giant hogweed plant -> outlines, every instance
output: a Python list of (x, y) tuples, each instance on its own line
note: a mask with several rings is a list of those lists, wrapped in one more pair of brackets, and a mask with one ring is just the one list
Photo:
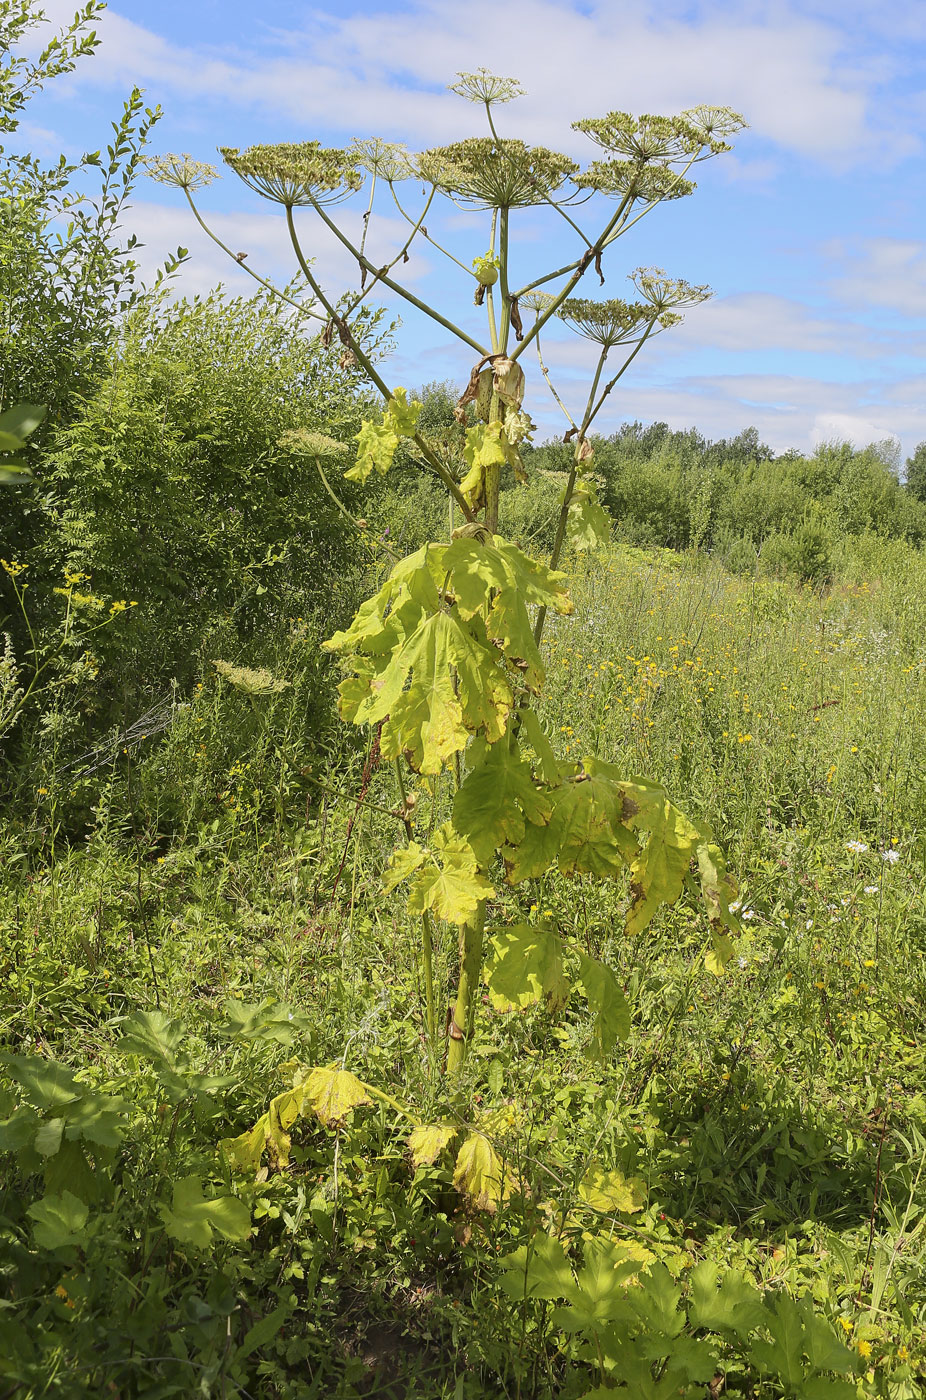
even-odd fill
[[(250, 188), (282, 207), (307, 300), (281, 293), (359, 363), (384, 400), (381, 419), (364, 423), (346, 476), (357, 482), (388, 472), (402, 441), (418, 466), (442, 480), (451, 500), (449, 536), (396, 560), (381, 588), (325, 646), (344, 660), (339, 709), (346, 722), (373, 728), (380, 758), (395, 764), (405, 842), (391, 858), (384, 884), (407, 887), (409, 913), (420, 926), (428, 1043), (452, 1081), (459, 1078), (473, 1036), (478, 987), (484, 978), (494, 1007), (564, 1006), (573, 986), (587, 997), (593, 1021), (591, 1053), (604, 1057), (628, 1027), (628, 1010), (614, 973), (541, 922), (495, 926), (487, 917), (500, 882), (516, 885), (552, 870), (609, 879), (631, 874), (626, 930), (634, 935), (688, 886), (699, 887), (711, 929), (707, 965), (718, 974), (731, 951), (733, 885), (709, 828), (685, 815), (653, 780), (627, 776), (595, 756), (567, 762), (557, 754), (534, 709), (545, 679), (541, 645), (547, 613), (573, 611), (560, 563), (565, 546), (592, 549), (607, 540), (608, 520), (596, 496), (590, 431), (611, 390), (649, 340), (673, 326), (710, 291), (649, 268), (633, 272), (634, 299), (586, 300), (578, 291), (590, 272), (604, 282), (604, 262), (616, 241), (661, 203), (691, 194), (693, 166), (730, 149), (727, 140), (744, 122), (726, 108), (698, 107), (674, 117), (610, 114), (573, 123), (601, 152), (585, 169), (565, 155), (498, 134), (493, 109), (521, 93), (517, 82), (481, 72), (460, 75), (452, 90), (484, 108), (489, 133), (418, 153), (374, 137), (334, 150), (313, 142), (221, 149), (225, 162)], [(470, 378), (456, 408), (457, 436), (438, 438), (418, 430), (421, 405), (386, 381), (364, 344), (357, 313), (380, 288), (396, 294), (455, 338), (469, 358)], [(534, 427), (524, 407), (528, 350), (568, 421), (566, 439), (575, 446), (549, 560), (534, 559), (497, 533), (502, 472), (527, 479), (520, 447)], [(288, 1158), (288, 1128), (303, 1111), (334, 1123), (374, 1092), (342, 1066), (301, 1075), (252, 1130), (226, 1146), (241, 1165)], [(485, 315), (485, 331), (477, 337), (402, 283), (402, 269), (418, 243), (445, 254)], [(553, 384), (541, 350), (541, 335), (554, 316), (598, 348), (585, 404), (574, 414)], [(566, 224), (577, 242), (574, 259), (522, 283), (516, 273), (512, 227), (518, 214), (539, 210)], [(338, 240), (359, 266), (359, 288), (336, 295), (323, 285), (304, 243), (304, 212)], [(467, 266), (427, 230), (439, 202), (486, 215), (488, 247)], [(457, 1158), (456, 1183), (487, 1205), (505, 1193), (504, 1176), (484, 1132), (469, 1135)], [(256, 279), (270, 285), (210, 230), (193, 196), (216, 172), (186, 156), (162, 156), (149, 163), (153, 177), (182, 188), (199, 225)], [(433, 975), (434, 919), (459, 929), (459, 967), (455, 998), (444, 1016)], [(407, 224), (407, 235), (383, 265), (367, 253), (368, 231), (381, 197)], [(420, 818), (410, 780), (435, 785), (448, 774), (453, 790), (450, 820), (435, 830)], [(454, 1135), (454, 1126), (417, 1123), (411, 1141), (415, 1163), (433, 1160)], [(359, 239), (337, 222), (333, 210), (367, 186)], [(597, 219), (590, 233), (578, 221), (585, 208)]]

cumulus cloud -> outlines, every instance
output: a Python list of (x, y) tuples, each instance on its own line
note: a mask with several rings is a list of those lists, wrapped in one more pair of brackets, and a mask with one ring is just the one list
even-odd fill
[(619, 105), (638, 110), (675, 110), (704, 101), (721, 101), (744, 110), (757, 134), (785, 149), (833, 162), (880, 150), (883, 144), (874, 126), (872, 90), (880, 74), (847, 64), (844, 37), (836, 23), (779, 4), (672, 6), (641, 0), (619, 6), (601, 3), (578, 9), (566, 0), (511, 0), (502, 8), (493, 0), (416, 0), (400, 9), (337, 15), (312, 9), (299, 29), (272, 33), (252, 24), (244, 45), (178, 45), (130, 19), (117, 3), (101, 22), (102, 45), (92, 65), (84, 65), (77, 81), (124, 86), (126, 73), (147, 85), (156, 101), (173, 94), (226, 107), (231, 140), (246, 108), (269, 112), (304, 130), (384, 130), (420, 143), (452, 139), (466, 127), (466, 110), (443, 87), (457, 70), (484, 62), (484, 34), (492, 33), (497, 52), (508, 52), (530, 92), (518, 105), (517, 129), (536, 141), (582, 149), (584, 143), (567, 131), (570, 120)]

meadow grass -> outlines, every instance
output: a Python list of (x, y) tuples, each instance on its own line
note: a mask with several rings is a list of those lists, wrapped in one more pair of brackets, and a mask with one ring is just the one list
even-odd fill
[[(499, 1139), (527, 1190), (519, 1206), (480, 1218), (461, 1206), (446, 1166), (409, 1170), (402, 1124), (380, 1106), (335, 1134), (320, 1128), (293, 1137), (298, 1168), (250, 1188), (257, 1234), (243, 1258), (219, 1248), (216, 1266), (251, 1321), (282, 1306), (299, 1324), (254, 1353), (266, 1395), (426, 1395), (580, 1395), (582, 1378), (543, 1311), (499, 1298), (496, 1260), (544, 1222), (635, 1240), (682, 1275), (700, 1257), (737, 1265), (765, 1287), (810, 1294), (865, 1362), (871, 1387), (895, 1400), (918, 1393), (907, 1372), (926, 1361), (926, 1101), (924, 1090), (926, 796), (922, 756), (926, 587), (918, 554), (889, 545), (845, 561), (842, 581), (816, 592), (779, 579), (733, 576), (705, 557), (619, 548), (571, 567), (575, 615), (547, 627), (544, 721), (567, 758), (591, 754), (662, 781), (683, 808), (711, 823), (739, 880), (743, 934), (723, 978), (706, 971), (707, 926), (686, 899), (631, 941), (622, 932), (625, 889), (555, 875), (499, 894), (491, 921), (542, 920), (614, 968), (631, 1002), (632, 1033), (603, 1066), (587, 1060), (588, 1012), (571, 1001), (563, 1012), (484, 1013), (466, 1075), (470, 1102), (502, 1111)], [(127, 809), (117, 769), (85, 844), (29, 864), (13, 834), (4, 845), (0, 905), (5, 1046), (85, 1068), (100, 1086), (126, 1072), (115, 1046), (121, 1017), (156, 1006), (182, 1027), (189, 1071), (227, 1075), (231, 1088), (190, 1092), (165, 1117), (163, 1087), (135, 1065), (138, 1118), (119, 1191), (120, 1268), (133, 1278), (165, 1244), (149, 1233), (160, 1171), (215, 1170), (217, 1141), (252, 1123), (281, 1085), (281, 1062), (340, 1062), (428, 1114), (441, 1092), (420, 1033), (424, 1013), (417, 935), (379, 881), (394, 838), (394, 776), (381, 768), (363, 782), (364, 751), (338, 753), (336, 764), (298, 732), (299, 687), (254, 705), (205, 676), (171, 733), (135, 765), (136, 809)], [(210, 1367), (234, 1389), (252, 1374), (227, 1343), (232, 1324), (202, 1280), (202, 1261), (175, 1247), (153, 1269), (171, 1303), (138, 1345), (157, 1357), (199, 1298), (201, 1338), (177, 1365)], [(62, 1336), (40, 1315), (72, 1373), (142, 1395), (138, 1372), (104, 1349), (100, 1328), (116, 1328), (112, 1290), (87, 1288), (81, 1323)], [(577, 1186), (593, 1160), (640, 1183), (641, 1209), (602, 1220), (584, 1213)], [(277, 1029), (250, 1037), (228, 1032), (228, 1000), (264, 1007)], [(456, 934), (437, 929), (437, 979), (450, 998)], [(30, 1189), (10, 1171), (1, 1207), (8, 1241), (25, 1227), (10, 1194)], [(65, 1266), (51, 1261), (26, 1301), (39, 1312)], [(436, 824), (448, 811), (450, 784), (419, 784)], [(65, 1286), (80, 1293), (81, 1259), (67, 1263)], [(171, 1360), (147, 1368), (167, 1386)], [(743, 1393), (778, 1394), (746, 1381)]]

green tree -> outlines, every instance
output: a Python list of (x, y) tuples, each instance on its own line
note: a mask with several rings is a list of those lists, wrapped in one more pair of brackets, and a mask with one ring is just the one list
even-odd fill
[(926, 504), (926, 442), (921, 442), (916, 447), (912, 456), (907, 458), (905, 466), (905, 485), (908, 492), (918, 501)]

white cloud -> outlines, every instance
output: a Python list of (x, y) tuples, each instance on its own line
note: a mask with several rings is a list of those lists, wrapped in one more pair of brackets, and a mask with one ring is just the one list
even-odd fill
[(864, 239), (852, 245), (836, 242), (829, 245), (830, 257), (844, 261), (845, 271), (833, 279), (833, 291), (847, 301), (892, 309), (910, 316), (922, 316), (926, 311), (926, 243), (917, 240), (883, 237)]
[(170, 42), (112, 8), (101, 22), (102, 45), (96, 59), (82, 66), (78, 81), (125, 86), (126, 74), (148, 86), (155, 101), (169, 96), (215, 102), (227, 108), (228, 140), (238, 139), (248, 107), (270, 112), (297, 129), (381, 130), (431, 144), (460, 135), (471, 115), (443, 86), (460, 68), (479, 66), (485, 58), (484, 36), (491, 33), (496, 53), (508, 53), (530, 91), (512, 114), (510, 127), (548, 145), (588, 148), (567, 130), (572, 119), (619, 105), (639, 110), (676, 110), (701, 101), (719, 101), (744, 110), (757, 134), (787, 149), (829, 161), (842, 161), (877, 146), (869, 100), (879, 74), (847, 66), (841, 29), (782, 5), (763, 4), (735, 12), (717, 3), (674, 14), (655, 3), (599, 4), (581, 14), (566, 0), (469, 0), (417, 0), (400, 10), (336, 15), (311, 10), (301, 31), (277, 36), (274, 45), (243, 47), (187, 46)]

